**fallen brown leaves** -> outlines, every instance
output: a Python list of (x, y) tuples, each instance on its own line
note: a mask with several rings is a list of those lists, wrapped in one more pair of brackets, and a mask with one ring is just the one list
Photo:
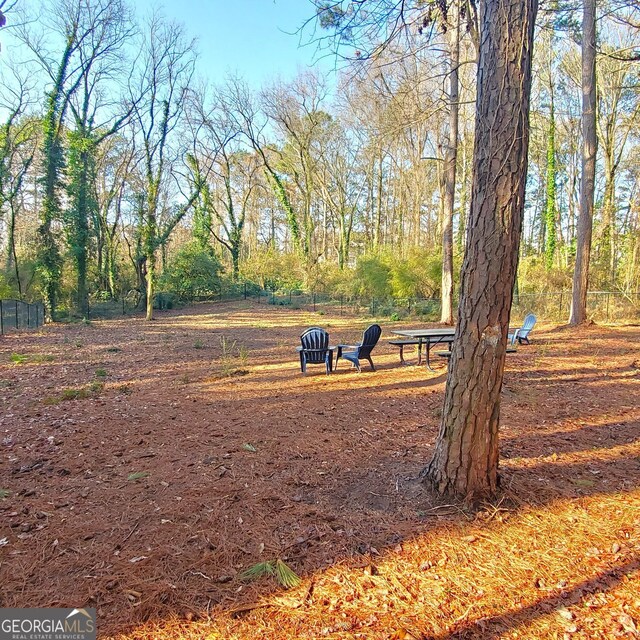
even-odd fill
[[(435, 499), (416, 480), (436, 436), (446, 371), (397, 366), (397, 353), (382, 341), (373, 356), (379, 371), (356, 374), (344, 368), (328, 377), (318, 367), (301, 377), (293, 348), (303, 327), (318, 324), (328, 327), (334, 342), (353, 342), (365, 321), (257, 305), (227, 304), (169, 313), (150, 325), (139, 319), (47, 328), (39, 333), (7, 336), (0, 345), (0, 448), (0, 606), (96, 606), (100, 636), (123, 639), (216, 638), (450, 639), (457, 638), (640, 638), (640, 439), (639, 330), (632, 327), (541, 330), (507, 362), (502, 414), (502, 489), (498, 500), (475, 511)], [(279, 557), (303, 579), (297, 587), (283, 591), (270, 576), (247, 582), (240, 577), (250, 566)], [(99, 373), (101, 392), (54, 403), (45, 401), (94, 383)], [(242, 361), (221, 350), (226, 341), (244, 350)], [(219, 375), (220, 370), (248, 372), (244, 376)]]

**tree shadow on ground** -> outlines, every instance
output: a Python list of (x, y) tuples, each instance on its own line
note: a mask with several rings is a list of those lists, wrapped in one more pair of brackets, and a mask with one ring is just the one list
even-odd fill
[(589, 452), (595, 455), (601, 450), (636, 443), (640, 440), (640, 423), (636, 421), (621, 422), (606, 422), (595, 425), (584, 425), (572, 428), (538, 433), (503, 436), (501, 440), (501, 451), (502, 459), (517, 458), (524, 452), (527, 458), (532, 458), (577, 452)]
[(622, 564), (611, 568), (596, 575), (591, 579), (583, 581), (569, 590), (562, 590), (558, 593), (540, 599), (526, 607), (506, 611), (498, 615), (469, 623), (452, 632), (431, 636), (428, 640), (493, 640), (503, 637), (506, 632), (516, 629), (540, 617), (559, 609), (580, 603), (589, 594), (608, 592), (621, 583), (626, 577), (636, 573), (640, 570), (640, 561), (635, 553), (631, 558)]
[[(11, 449), (16, 460), (0, 462), (18, 495), (7, 526), (12, 554), (3, 565), (3, 606), (49, 606), (79, 600), (98, 607), (102, 632), (133, 628), (143, 620), (162, 620), (188, 612), (204, 616), (212, 609), (224, 614), (280, 591), (269, 580), (246, 584), (238, 577), (242, 570), (262, 560), (283, 557), (302, 577), (314, 576), (335, 565), (355, 566), (379, 556), (422, 535), (473, 524), (474, 513), (433, 496), (418, 480), (436, 437), (446, 369), (432, 378), (419, 369), (399, 372), (419, 379), (385, 380), (384, 375), (372, 374), (302, 378), (295, 370), (268, 372), (233, 384), (174, 386), (176, 376), (191, 369), (191, 352), (161, 349), (152, 363), (136, 368), (142, 379), (131, 396), (106, 405), (104, 399), (34, 410), (35, 416), (24, 420), (25, 449)], [(515, 406), (519, 395), (504, 397), (503, 410), (509, 429), (504, 433), (501, 505), (514, 512), (559, 501), (620, 494), (638, 487), (637, 418), (577, 426), (605, 413), (613, 398), (609, 393), (593, 406), (590, 386), (542, 379), (535, 412)], [(559, 402), (549, 400), (552, 393), (578, 395), (581, 402), (572, 408), (571, 441), (558, 426), (566, 421)], [(539, 615), (533, 605), (522, 610), (518, 625)], [(536, 431), (540, 416), (552, 424), (552, 431)], [(129, 473), (147, 471), (148, 477), (128, 480)], [(515, 370), (507, 376), (515, 385), (520, 377)], [(274, 334), (260, 344), (273, 347)]]

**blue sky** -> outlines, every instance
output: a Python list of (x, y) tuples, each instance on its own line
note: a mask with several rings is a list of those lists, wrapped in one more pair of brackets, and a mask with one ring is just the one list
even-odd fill
[[(199, 55), (198, 68), (199, 75), (214, 83), (221, 83), (228, 73), (236, 73), (247, 81), (253, 89), (257, 89), (275, 79), (291, 80), (299, 69), (320, 68), (326, 74), (333, 74), (336, 66), (335, 57), (324, 52), (318, 56), (315, 44), (308, 44), (314, 24), (307, 28), (302, 36), (296, 31), (315, 14), (311, 0), (128, 0), (129, 5), (134, 7), (140, 20), (154, 8), (159, 8), (166, 18), (184, 24), (187, 37), (197, 38)], [(9, 28), (0, 33), (0, 43), (4, 53), (17, 47)], [(39, 0), (26, 0), (24, 4), (37, 11), (40, 4)]]
[[(300, 46), (300, 36), (295, 33), (306, 20), (313, 16), (314, 7), (309, 0), (184, 0), (169, 2), (146, 0), (135, 0), (136, 10), (140, 16), (155, 6), (161, 7), (166, 17), (184, 23), (188, 35), (197, 38), (200, 55), (198, 66), (200, 74), (213, 82), (219, 82), (223, 80), (227, 72), (236, 72), (256, 89), (277, 77), (287, 80), (294, 76), (298, 68), (319, 67), (329, 73), (334, 67), (335, 62), (331, 57), (317, 58), (314, 45)], [(308, 41), (308, 29), (302, 39), (303, 43)]]

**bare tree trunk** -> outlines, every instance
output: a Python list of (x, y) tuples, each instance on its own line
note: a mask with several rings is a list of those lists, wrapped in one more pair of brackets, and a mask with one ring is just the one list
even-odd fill
[(383, 156), (380, 150), (379, 163), (379, 169), (377, 187), (377, 205), (375, 221), (373, 246), (377, 250), (381, 242), (381, 229), (383, 213), (383, 169)]
[(444, 174), (444, 203), (442, 237), (442, 252), (441, 309), (441, 323), (449, 325), (453, 324), (453, 220), (455, 197), (458, 134), (459, 106), (459, 83), (458, 72), (460, 52), (460, 14), (459, 9), (454, 2), (451, 7), (453, 25), (449, 30), (449, 111), (449, 134), (444, 159), (445, 163)]
[(616, 218), (615, 206), (615, 184), (616, 174), (615, 161), (610, 150), (604, 144), (604, 173), (605, 183), (601, 207), (603, 226), (604, 225), (601, 249), (608, 268), (608, 287), (611, 291), (615, 288), (616, 252), (615, 222)]
[(596, 131), (596, 0), (584, 0), (582, 46), (582, 118), (583, 140), (582, 175), (580, 195), (580, 208), (577, 227), (577, 251), (574, 271), (572, 304), (569, 323), (575, 325), (585, 322), (587, 318), (586, 304), (589, 279), (589, 264), (591, 248), (595, 185), (597, 140)]
[(498, 480), (498, 433), (501, 389), (512, 295), (516, 274), (523, 215), (529, 133), (529, 105), (534, 24), (538, 0), (485, 0), (480, 6), (481, 18), (472, 197), (466, 251), (462, 273), (461, 299), (448, 376), (442, 422), (433, 458), (422, 474), (437, 491), (472, 499), (488, 496), (496, 491)]
[(461, 188), (460, 192), (459, 215), (459, 224), (457, 240), (457, 248), (459, 253), (463, 253), (466, 233), (466, 213), (468, 198), (468, 154), (466, 150), (466, 143), (462, 144), (461, 177), (460, 184)]
[(13, 269), (15, 277), (16, 285), (20, 299), (24, 298), (23, 297), (22, 285), (21, 281), (15, 236), (16, 222), (16, 208), (15, 203), (11, 199), (10, 204), (9, 233), (8, 242), (8, 257), (6, 270), (9, 274)]

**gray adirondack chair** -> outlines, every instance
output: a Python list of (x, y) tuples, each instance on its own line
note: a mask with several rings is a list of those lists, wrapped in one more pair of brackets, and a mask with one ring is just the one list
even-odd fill
[(297, 348), (300, 358), (301, 373), (306, 374), (306, 368), (308, 364), (324, 364), (328, 375), (332, 370), (333, 349), (329, 348), (329, 335), (327, 331), (318, 327), (313, 327), (306, 330), (301, 336), (301, 346)]
[(342, 358), (351, 361), (358, 371), (361, 372), (360, 359), (367, 359), (371, 367), (375, 372), (375, 367), (371, 357), (371, 352), (376, 345), (382, 332), (381, 327), (377, 324), (372, 324), (364, 331), (362, 341), (355, 345), (337, 345), (336, 368), (337, 369), (339, 359)]
[(531, 331), (534, 327), (536, 323), (536, 316), (533, 314), (528, 314), (525, 318), (522, 327), (518, 328), (514, 332), (511, 336), (511, 344), (515, 344), (517, 340), (520, 345), (525, 344), (529, 344), (528, 336)]

